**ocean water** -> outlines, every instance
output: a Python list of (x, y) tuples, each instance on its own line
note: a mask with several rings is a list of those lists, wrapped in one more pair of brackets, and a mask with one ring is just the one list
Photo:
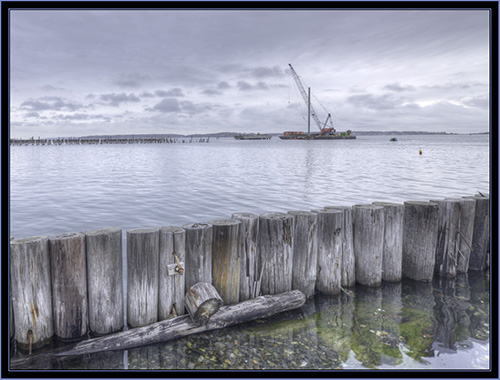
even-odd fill
[[(234, 212), (262, 213), (272, 211), (307, 210), (334, 205), (351, 205), (376, 201), (399, 202), (489, 193), (490, 167), (489, 135), (407, 135), (398, 137), (398, 142), (389, 142), (391, 136), (360, 136), (354, 141), (282, 141), (275, 137), (271, 140), (245, 141), (230, 139), (210, 139), (210, 143), (40, 146), (14, 146), (10, 148), (10, 234), (17, 238), (113, 227), (127, 229), (185, 224), (229, 217)], [(452, 368), (483, 369), (489, 366), (489, 275), (477, 272), (471, 277), (415, 290), (416, 285), (406, 281), (388, 293), (383, 287), (373, 293), (370, 289), (356, 288), (356, 301), (340, 297), (331, 299), (318, 296), (299, 311), (290, 312), (265, 323), (257, 322), (164, 344), (82, 358), (44, 363), (47, 368), (76, 369), (92, 368), (209, 369), (253, 369), (257, 368), (286, 369), (367, 369), (372, 368), (391, 369)], [(338, 325), (344, 314), (349, 322)]]

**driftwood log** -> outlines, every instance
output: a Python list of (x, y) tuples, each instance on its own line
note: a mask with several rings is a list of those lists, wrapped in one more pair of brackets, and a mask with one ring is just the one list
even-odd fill
[(233, 213), (232, 219), (240, 220), (239, 250), (240, 262), (240, 287), (239, 300), (243, 301), (257, 297), (260, 293), (260, 273), (258, 271), (259, 266), (258, 257), (258, 230), (259, 216), (251, 213)]
[(437, 241), (439, 210), (438, 204), (430, 202), (414, 201), (406, 201), (405, 204), (403, 223), (403, 275), (411, 279), (419, 281), (428, 282), (432, 281), (434, 272), (435, 254)]
[(400, 204), (385, 202), (375, 202), (372, 204), (384, 207), (384, 222), (385, 226), (384, 239), (384, 249), (382, 269), (382, 278), (384, 281), (395, 282), (401, 281), (402, 275), (402, 251), (403, 229), (403, 223), (404, 205)]
[(127, 323), (132, 327), (139, 327), (151, 324), (158, 320), (159, 265), (159, 228), (145, 228), (141, 229), (127, 230)]
[(300, 290), (308, 298), (314, 296), (315, 290), (315, 285), (317, 274), (318, 251), (317, 222), (317, 214), (309, 211), (290, 211), (287, 213), (294, 216), (294, 231), (293, 260), (292, 283), (292, 288)]
[(212, 283), (212, 252), (213, 230), (212, 226), (210, 224), (200, 223), (192, 223), (181, 226), (186, 231), (185, 252), (185, 287), (188, 289), (195, 284), (199, 282), (205, 282)]
[(130, 349), (136, 347), (168, 341), (211, 330), (220, 329), (238, 324), (269, 317), (278, 313), (298, 308), (304, 305), (306, 299), (303, 293), (297, 290), (271, 296), (260, 296), (251, 300), (228, 306), (222, 306), (219, 310), (211, 319), (208, 325), (196, 326), (188, 315), (162, 321), (150, 325), (121, 332), (80, 342), (71, 348), (62, 347), (45, 354), (33, 355), (22, 358), (11, 360), (11, 369), (33, 368), (41, 360), (45, 360), (49, 358), (88, 354), (105, 351)]
[(53, 335), (53, 325), (49, 249), (47, 236), (39, 236), (12, 240), (10, 244), (11, 301), (9, 306), (14, 309), (11, 315), (11, 338), (13, 337), (14, 325), (13, 316), (15, 319), (16, 339), (20, 347), (28, 350), (37, 348), (49, 342)]
[(385, 227), (383, 207), (371, 205), (355, 205), (353, 208), (353, 231), (354, 247), (356, 266), (356, 281), (362, 285), (371, 286), (380, 286), (382, 281), (382, 271), (384, 240), (384, 231)]
[(219, 219), (208, 222), (212, 225), (213, 231), (212, 260), (212, 283), (217, 290), (224, 303), (227, 305), (239, 302), (240, 272), (240, 262), (238, 244), (241, 221), (233, 219)]
[(89, 318), (89, 328), (91, 332), (99, 335), (103, 335), (116, 332), (122, 329), (124, 324), (123, 295), (122, 241), (122, 230), (119, 228), (108, 228), (106, 229), (93, 230), (85, 232), (86, 239), (87, 259)]
[(326, 206), (325, 210), (331, 209), (338, 210), (342, 210), (344, 214), (344, 224), (342, 234), (342, 253), (341, 276), (341, 283), (342, 287), (354, 287), (356, 282), (355, 273), (355, 258), (353, 244), (353, 231), (352, 210), (352, 206)]
[(164, 320), (172, 316), (175, 317), (184, 315), (185, 275), (185, 232), (184, 228), (173, 226), (160, 227), (160, 246), (159, 269), (159, 292), (158, 315), (158, 320)]
[(85, 235), (81, 233), (76, 232), (72, 233), (67, 233), (49, 237), (49, 245), (51, 266), (52, 300), (54, 324), (54, 332), (56, 336), (63, 340), (72, 340), (79, 339), (87, 333), (88, 317), (87, 270), (85, 240)]
[(206, 325), (209, 323), (210, 319), (219, 309), (223, 305), (223, 301), (221, 297), (214, 286), (208, 283), (197, 283), (188, 290), (185, 297), (185, 305), (193, 321), (197, 326)]

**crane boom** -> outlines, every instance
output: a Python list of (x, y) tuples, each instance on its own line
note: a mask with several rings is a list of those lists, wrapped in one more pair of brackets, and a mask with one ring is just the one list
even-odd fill
[[(331, 124), (331, 118), (330, 113), (325, 122), (325, 126), (323, 126), (312, 104), (310, 103), (308, 95), (298, 75), (290, 63), (289, 64), (290, 68), (294, 79), (301, 94), (306, 104), (306, 106), (310, 107), (310, 114), (321, 132), (325, 129), (327, 123), (329, 119)], [(331, 130), (335, 131), (332, 124)]]

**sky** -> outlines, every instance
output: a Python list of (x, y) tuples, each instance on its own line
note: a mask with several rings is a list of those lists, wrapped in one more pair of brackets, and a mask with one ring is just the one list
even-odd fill
[[(322, 124), (330, 112), (337, 131), (424, 131), (464, 133), (488, 132), (489, 127), (489, 14), (487, 10), (196, 10), (45, 10), (11, 10), (10, 18), (10, 135), (14, 138), (163, 133), (183, 134), (230, 132), (276, 133), (307, 130), (307, 107), (292, 76), (289, 63), (293, 66), (304, 88), (311, 88), (313, 106)], [(318, 131), (317, 125), (312, 120), (311, 131)]]

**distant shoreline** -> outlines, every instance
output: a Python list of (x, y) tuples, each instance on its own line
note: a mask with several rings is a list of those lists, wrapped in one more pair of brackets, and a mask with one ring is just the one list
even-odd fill
[[(94, 135), (74, 137), (60, 137), (42, 138), (46, 140), (69, 139), (118, 139), (135, 138), (142, 139), (165, 138), (230, 138), (243, 133), (239, 132), (220, 132), (218, 133), (196, 134), (187, 135), (177, 134), (137, 134), (115, 135)], [(352, 134), (359, 136), (396, 135), (400, 136), (401, 135), (489, 135), (491, 132), (461, 133), (439, 132), (411, 131), (353, 131)], [(268, 135), (275, 136), (283, 135), (282, 133), (264, 133)], [(30, 138), (11, 138), (11, 140), (26, 140)]]

